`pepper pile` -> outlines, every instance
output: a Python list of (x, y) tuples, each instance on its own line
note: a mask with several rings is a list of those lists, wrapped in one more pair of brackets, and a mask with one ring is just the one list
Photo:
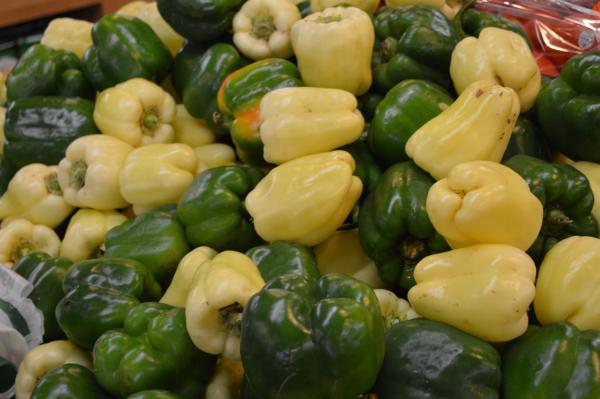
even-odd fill
[(600, 237), (600, 53), (589, 52), (570, 58), (557, 79), (542, 78), (525, 33), (516, 24), (455, 1), (405, 5), (403, 1), (388, 0), (383, 8), (371, 0), (314, 0), (297, 4), (287, 0), (160, 0), (156, 3), (135, 2), (93, 24), (64, 18), (51, 22), (40, 44), (30, 48), (0, 87), (3, 132), (0, 211), (0, 393), (18, 398), (238, 399), (427, 399), (599, 399), (600, 310)]

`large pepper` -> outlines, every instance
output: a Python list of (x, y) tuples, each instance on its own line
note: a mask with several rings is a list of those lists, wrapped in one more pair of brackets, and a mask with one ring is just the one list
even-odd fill
[(96, 89), (101, 90), (133, 78), (138, 77), (153, 81), (161, 81), (168, 73), (172, 59), (171, 54), (151, 27), (145, 22), (135, 17), (111, 14), (103, 17), (95, 24), (92, 30), (93, 45), (84, 53), (82, 65), (85, 73)]
[(359, 233), (362, 246), (366, 254), (374, 260), (379, 268), (379, 272), (383, 280), (405, 290), (414, 286), (413, 270), (416, 264), (424, 257), (432, 253), (444, 251), (449, 248), (444, 239), (433, 227), (426, 212), (426, 200), (428, 191), (435, 182), (432, 178), (411, 162), (404, 162), (392, 166), (383, 173), (374, 192), (368, 196), (360, 207), (359, 220)]
[(231, 135), (239, 157), (245, 163), (260, 165), (264, 165), (263, 154), (263, 145), (259, 135), (260, 113), (260, 102), (264, 95), (271, 91), (281, 88), (303, 86), (299, 72), (294, 63), (281, 59), (276, 58), (258, 61), (239, 69), (227, 76), (219, 90), (217, 99), (219, 110), (227, 116), (234, 118), (231, 128)]
[(378, 302), (373, 290), (364, 283), (342, 274), (331, 274), (323, 277), (317, 281), (293, 274), (287, 274), (271, 280), (259, 293), (252, 297), (244, 312), (242, 323), (241, 355), (246, 375), (251, 387), (261, 398), (272, 399), (284, 397), (301, 399), (354, 398), (366, 392), (372, 387), (382, 363), (384, 354), (384, 328)]
[(68, 363), (51, 371), (42, 378), (33, 391), (30, 398), (35, 399), (60, 398), (66, 397), (73, 398), (100, 399), (111, 399), (111, 396), (99, 386), (93, 372), (87, 368), (77, 364)]
[(551, 153), (549, 145), (538, 125), (530, 119), (520, 115), (515, 125), (507, 148), (502, 159), (503, 162), (515, 155), (522, 154), (527, 155), (547, 161), (551, 160)]
[(166, 206), (144, 214), (113, 228), (107, 233), (105, 241), (106, 250), (105, 256), (133, 259), (144, 264), (152, 274), (156, 280), (163, 284), (168, 283), (174, 274), (178, 263), (190, 249), (189, 245), (185, 238), (184, 226), (178, 220), (175, 213), (175, 206)]
[(0, 264), (12, 268), (16, 262), (24, 256), (32, 252), (37, 251), (45, 252), (51, 256), (58, 256), (61, 244), (60, 240), (56, 233), (50, 228), (44, 225), (35, 225), (25, 219), (14, 219), (0, 229)]
[(542, 328), (534, 329), (515, 342), (504, 355), (502, 373), (502, 383), (503, 399), (587, 399), (600, 397), (600, 376), (597, 371), (597, 360), (600, 353), (600, 332), (593, 330), (581, 332), (571, 324), (562, 322), (546, 326)]
[(506, 18), (499, 14), (495, 14), (487, 12), (480, 11), (473, 8), (467, 8), (460, 14), (460, 21), (462, 30), (468, 35), (478, 37), (482, 30), (488, 27), (493, 27), (508, 30), (518, 34), (527, 42), (528, 46), (532, 47), (530, 39), (520, 25)]
[(542, 87), (537, 100), (537, 108), (538, 118), (544, 133), (549, 140), (554, 149), (576, 161), (585, 161), (600, 162), (600, 154), (597, 150), (600, 146), (600, 125), (597, 121), (600, 117), (600, 92), (597, 72), (600, 67), (600, 51), (584, 53), (570, 58), (564, 65), (559, 77)]
[(29, 48), (23, 55), (6, 80), (7, 96), (8, 101), (31, 97), (42, 96), (81, 97), (93, 99), (95, 95), (95, 91), (81, 70), (81, 64), (79, 59), (73, 52), (62, 50), (56, 50), (42, 44), (38, 44)]
[(123, 329), (110, 331), (102, 335), (97, 341), (94, 347), (94, 369), (97, 379), (103, 387), (113, 394), (124, 397), (140, 391), (152, 389), (164, 389), (179, 395), (185, 399), (194, 399), (203, 396), (205, 388), (215, 368), (216, 358), (195, 348), (187, 333), (184, 309), (176, 308), (166, 304), (150, 302), (140, 304), (134, 307), (127, 313)]
[(415, 6), (402, 6), (392, 9), (384, 7), (377, 13), (374, 21), (377, 40), (375, 44), (373, 59), (373, 79), (375, 84), (381, 91), (386, 92), (402, 80), (413, 79), (421, 79), (430, 80), (445, 87), (450, 87), (450, 81), (448, 73), (452, 51), (459, 40), (459, 35), (447, 17), (439, 11), (431, 7), (417, 5)]
[(414, 132), (427, 122), (438, 115), (452, 104), (453, 100), (449, 93), (441, 87), (431, 82), (423, 80), (407, 80), (400, 83), (390, 90), (382, 101), (378, 103), (368, 133), (367, 140), (370, 148), (379, 160), (388, 165), (409, 160), (405, 152), (405, 145)]
[(41, 39), (41, 44), (57, 50), (66, 50), (72, 52), (81, 58), (87, 49), (93, 45), (91, 32), (94, 24), (88, 21), (69, 18), (54, 18), (47, 26)]
[(64, 295), (62, 288), (63, 281), (66, 273), (72, 263), (69, 259), (63, 257), (55, 258), (43, 252), (33, 252), (21, 258), (14, 266), (14, 271), (26, 279), (33, 285), (33, 289), (28, 297), (33, 301), (37, 308), (41, 310), (44, 316), (44, 341), (48, 342), (63, 338), (64, 334), (57, 323), (55, 315), (55, 308)]
[(591, 212), (594, 217), (596, 221), (600, 223), (600, 164), (589, 162), (583, 161), (575, 162), (570, 164), (586, 176), (590, 185), (594, 198), (594, 205)]
[(416, 319), (398, 323), (386, 332), (386, 350), (384, 362), (374, 389), (379, 398), (422, 399), (426, 398), (447, 399), (498, 399), (501, 380), (501, 358), (497, 351), (489, 344), (448, 325), (424, 319)]
[(540, 233), (528, 252), (537, 262), (541, 261), (545, 253), (555, 244), (559, 241), (573, 235), (598, 236), (598, 224), (591, 212), (594, 202), (594, 197), (587, 179), (581, 172), (569, 165), (549, 163), (539, 159), (524, 155), (517, 155), (506, 161), (505, 165), (513, 169), (526, 180), (532, 193), (540, 200), (544, 207), (544, 219)]
[(219, 251), (227, 249), (236, 250), (245, 250), (257, 243), (259, 239), (246, 212), (243, 199), (265, 175), (258, 169), (244, 166), (230, 165), (206, 170), (197, 177), (178, 203), (177, 216), (185, 227), (187, 238), (192, 245), (197, 246), (206, 245)]
[(371, 59), (375, 35), (371, 18), (366, 12), (356, 7), (331, 7), (320, 12), (316, 12), (295, 23), (291, 31), (292, 46), (295, 54), (303, 81), (309, 86), (340, 89), (348, 91), (355, 95), (361, 95), (368, 91), (372, 83), (371, 66)]
[(267, 282), (277, 277), (287, 274), (293, 274), (301, 276), (309, 280), (315, 280), (319, 279), (320, 275), (315, 256), (311, 249), (302, 245), (281, 241), (276, 241), (267, 245), (254, 247), (247, 251), (246, 255), (251, 258), (258, 268), (263, 279)]

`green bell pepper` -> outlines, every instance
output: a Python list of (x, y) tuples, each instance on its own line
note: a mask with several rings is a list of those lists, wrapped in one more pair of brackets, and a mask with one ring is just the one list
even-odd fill
[(199, 46), (193, 43), (188, 43), (175, 58), (172, 76), (186, 110), (194, 117), (202, 119), (216, 134), (229, 134), (229, 127), (225, 125), (224, 117), (219, 111), (217, 103), (217, 93), (222, 83), (229, 74), (242, 66), (242, 58), (236, 49), (232, 45), (224, 43), (218, 43), (203, 51), (201, 56), (196, 55), (199, 51)]
[(160, 208), (140, 215), (135, 218), (115, 227), (108, 231), (105, 240), (106, 251), (104, 256), (132, 259), (142, 263), (152, 274), (157, 281), (167, 287), (174, 273), (179, 262), (191, 249), (186, 239), (184, 227), (177, 218), (175, 205)]
[(168, 391), (160, 390), (145, 390), (147, 391), (142, 391), (134, 394), (126, 398), (128, 399), (183, 399), (180, 395), (175, 394)]
[(244, 251), (257, 244), (261, 241), (254, 229), (243, 203), (244, 198), (258, 183), (265, 175), (258, 169), (245, 166), (229, 165), (206, 170), (197, 177), (181, 198), (177, 208), (177, 216), (185, 227), (185, 231), (188, 241), (195, 246), (206, 245), (218, 251), (229, 250)]
[(260, 138), (258, 128), (260, 120), (260, 102), (263, 96), (269, 92), (279, 88), (303, 86), (299, 71), (295, 65), (287, 60), (274, 58), (258, 61), (239, 69), (228, 75), (219, 90), (217, 99), (219, 110), (227, 116), (234, 118), (230, 131), (238, 156), (243, 162), (251, 165), (262, 166), (268, 165), (263, 158), (263, 144)]
[(41, 44), (35, 44), (25, 52), (6, 79), (7, 100), (11, 101), (23, 98), (42, 96), (79, 97), (94, 99), (95, 91), (81, 70), (81, 63), (79, 59), (74, 53), (63, 50), (56, 50)]
[(346, 151), (351, 154), (356, 164), (354, 175), (361, 179), (363, 186), (363, 191), (361, 196), (364, 197), (368, 194), (374, 191), (380, 178), (382, 171), (376, 159), (369, 149), (369, 147), (365, 141), (360, 140), (339, 149)]
[(376, 13), (374, 21), (376, 40), (373, 55), (373, 80), (376, 87), (382, 92), (386, 92), (403, 80), (414, 79), (423, 79), (432, 81), (445, 87), (450, 87), (449, 67), (452, 51), (460, 39), (458, 32), (444, 14), (432, 7), (417, 5), (390, 9), (383, 7)]
[(406, 143), (413, 133), (430, 120), (438, 115), (454, 101), (446, 90), (434, 83), (423, 80), (408, 80), (400, 83), (388, 92), (385, 97), (377, 106), (374, 117), (370, 126), (367, 139), (370, 147), (379, 160), (388, 165), (409, 160), (405, 150)]
[(374, 391), (381, 398), (421, 399), (425, 398), (446, 399), (498, 399), (501, 381), (501, 359), (497, 351), (489, 344), (448, 325), (424, 319), (414, 319), (397, 323), (387, 331), (385, 337), (386, 346), (385, 359), (377, 380)]
[(320, 277), (320, 272), (317, 265), (315, 256), (311, 249), (299, 244), (277, 241), (267, 245), (254, 247), (245, 253), (255, 263), (259, 270), (263, 279), (267, 282), (277, 277), (288, 274), (295, 274), (303, 277), (308, 280), (312, 280), (317, 281)]
[(485, 28), (489, 27), (493, 27), (511, 31), (516, 33), (522, 36), (530, 47), (532, 47), (531, 41), (519, 24), (509, 20), (498, 14), (493, 14), (476, 10), (472, 8), (467, 8), (460, 14), (460, 22), (463, 32), (470, 36), (479, 37), (480, 32)]
[(415, 283), (413, 275), (414, 267), (424, 257), (433, 253), (441, 252), (450, 249), (440, 234), (436, 232), (430, 221), (426, 211), (426, 200), (429, 189), (435, 182), (433, 178), (415, 165), (411, 160), (391, 166), (383, 174), (374, 192), (367, 197), (361, 206), (359, 216), (359, 234), (362, 247), (366, 254), (376, 262), (381, 277), (384, 281), (404, 290), (410, 289)]
[(585, 53), (572, 57), (564, 65), (559, 77), (544, 85), (538, 95), (537, 104), (538, 119), (545, 135), (554, 149), (576, 161), (600, 162), (600, 105), (600, 51)]
[(195, 42), (210, 42), (216, 40), (228, 30), (232, 28), (232, 23), (233, 17), (242, 3), (242, 0), (158, 0), (157, 3), (159, 12), (164, 20), (178, 33), (190, 41)]
[(367, 123), (373, 119), (377, 105), (384, 99), (383, 95), (375, 91), (370, 91), (365, 94), (357, 98), (358, 102), (358, 108)]
[(588, 399), (600, 397), (600, 375), (598, 371), (598, 358), (600, 354), (600, 332), (595, 330), (580, 331), (574, 326), (565, 322), (560, 322), (542, 327), (529, 332), (515, 341), (504, 355), (502, 374), (503, 399)]
[(64, 334), (57, 322), (55, 315), (55, 308), (64, 295), (62, 288), (64, 278), (67, 271), (73, 262), (66, 257), (54, 258), (47, 254), (42, 252), (35, 252), (22, 257), (15, 265), (13, 270), (20, 275), (29, 281), (34, 287), (28, 297), (32, 300), (37, 308), (43, 313), (44, 319), (44, 341), (49, 342), (63, 338)]
[(549, 163), (539, 159), (525, 155), (516, 155), (504, 163), (526, 180), (532, 193), (538, 198), (544, 207), (544, 218), (541, 230), (538, 237), (532, 246), (526, 252), (539, 264), (546, 252), (552, 248), (558, 241), (574, 235), (598, 237), (598, 225), (591, 213), (594, 202), (594, 197), (587, 179), (581, 172), (569, 165)]
[(502, 159), (503, 162), (515, 155), (522, 154), (527, 155), (547, 161), (551, 161), (551, 151), (547, 141), (536, 124), (526, 117), (519, 116), (514, 128), (507, 148)]
[(216, 356), (208, 355), (195, 347), (186, 330), (185, 310), (161, 303), (147, 302), (131, 308), (127, 314), (123, 329), (108, 331), (97, 340), (93, 353), (95, 374), (100, 384), (108, 391), (120, 397), (125, 397), (144, 390), (167, 390), (184, 398), (194, 399), (203, 397), (206, 386), (215, 368)]
[(355, 398), (371, 389), (383, 361), (384, 349), (384, 328), (377, 298), (372, 290), (367, 284), (341, 274), (329, 274), (315, 281), (296, 274), (286, 274), (278, 277), (267, 283), (263, 289), (252, 297), (246, 307), (242, 318), (241, 356), (247, 378), (252, 389), (260, 398), (267, 399), (286, 398), (307, 399)]
[(36, 386), (31, 395), (30, 399), (58, 399), (63, 398), (108, 399), (113, 399), (110, 395), (99, 386), (92, 371), (78, 364), (65, 364), (45, 374)]
[(123, 15), (106, 15), (93, 25), (92, 32), (93, 45), (84, 54), (82, 62), (83, 70), (96, 89), (102, 90), (133, 78), (138, 77), (153, 81), (160, 82), (168, 74), (172, 59), (171, 54), (150, 26), (140, 19)]

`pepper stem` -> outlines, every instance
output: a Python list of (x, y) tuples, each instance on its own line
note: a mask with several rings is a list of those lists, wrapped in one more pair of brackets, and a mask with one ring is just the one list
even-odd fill
[(544, 219), (543, 226), (543, 231), (552, 234), (556, 234), (560, 232), (566, 226), (574, 222), (573, 220), (567, 216), (564, 212), (559, 209), (553, 209), (548, 211)]
[(15, 262), (25, 256), (35, 251), (35, 248), (32, 242), (28, 241), (21, 241), (16, 247), (15, 251), (14, 252), (14, 260)]
[(158, 125), (160, 123), (160, 119), (156, 110), (155, 109), (151, 109), (143, 115), (141, 123), (145, 134), (151, 135), (154, 130)]
[(87, 171), (87, 166), (84, 160), (76, 160), (72, 165), (70, 170), (69, 179), (69, 185), (73, 187), (77, 190), (81, 189), (85, 184), (85, 179)]
[(274, 18), (270, 15), (258, 15), (252, 19), (252, 35), (260, 39), (265, 39), (269, 38), (271, 34), (275, 31)]
[(54, 172), (49, 174), (44, 177), (45, 187), (46, 185), (46, 190), (51, 194), (59, 196), (62, 196), (62, 191), (58, 182), (57, 173)]
[(322, 23), (327, 23), (340, 22), (342, 19), (341, 15), (329, 15), (327, 16), (320, 16), (314, 19), (315, 22)]
[(219, 313), (222, 320), (224, 326), (226, 330), (237, 336), (241, 336), (241, 324), (243, 311), (243, 307), (238, 303), (234, 303), (223, 308), (219, 309)]

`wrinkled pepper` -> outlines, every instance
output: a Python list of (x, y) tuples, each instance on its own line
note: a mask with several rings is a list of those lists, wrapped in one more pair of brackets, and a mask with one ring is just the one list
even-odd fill
[(40, 399), (64, 397), (95, 399), (111, 399), (110, 395), (100, 387), (92, 371), (87, 368), (77, 364), (68, 363), (51, 371), (45, 375), (32, 392), (31, 399)]

